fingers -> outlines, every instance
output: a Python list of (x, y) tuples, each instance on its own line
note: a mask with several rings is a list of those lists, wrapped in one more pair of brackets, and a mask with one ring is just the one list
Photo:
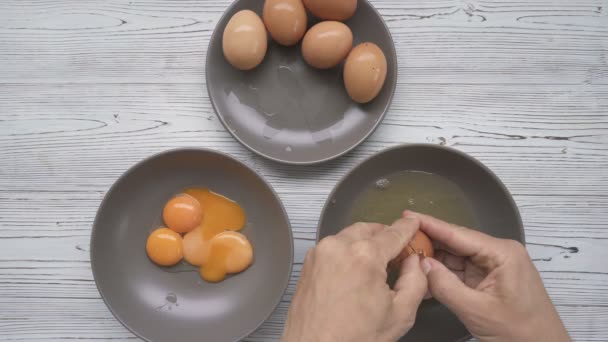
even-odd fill
[(431, 239), (444, 246), (452, 253), (460, 256), (471, 257), (473, 261), (487, 268), (492, 269), (497, 267), (501, 258), (500, 254), (501, 248), (500, 239), (495, 238), (480, 232), (448, 223), (427, 215), (406, 211), (403, 217), (417, 217), (420, 221), (420, 229), (426, 233)]
[(406, 321), (411, 315), (416, 313), (418, 307), (427, 293), (427, 278), (423, 272), (420, 263), (420, 259), (418, 255), (414, 254), (404, 260), (401, 267), (400, 277), (393, 288), (396, 292), (394, 299), (394, 305), (395, 315), (398, 321)]
[(405, 291), (414, 298), (423, 297), (427, 289), (427, 278), (422, 269), (420, 263), (420, 257), (416, 254), (412, 254), (404, 260), (401, 266), (399, 278), (395, 284), (394, 289), (397, 293)]
[(381, 231), (385, 228), (385, 225), (377, 223), (366, 223), (360, 222), (352, 225), (346, 228), (341, 231), (335, 236), (346, 239), (351, 242), (361, 240), (370, 239), (372, 236)]
[(434, 258), (442, 263), (449, 269), (452, 271), (464, 271), (466, 264), (465, 257), (457, 256), (442, 250), (438, 250), (435, 254)]
[(459, 317), (467, 317), (468, 313), (473, 312), (479, 308), (483, 307), (483, 302), (485, 294), (472, 289), (465, 285), (457, 275), (452, 272), (441, 263), (433, 258), (425, 258), (421, 263), (422, 270), (426, 274), (428, 281), (428, 287), (433, 297), (446, 306)]
[(403, 218), (396, 221), (390, 226), (373, 236), (370, 241), (375, 249), (378, 251), (383, 259), (384, 265), (388, 264), (388, 262), (397, 257), (413, 237), (419, 227), (420, 221), (415, 217), (410, 218)]

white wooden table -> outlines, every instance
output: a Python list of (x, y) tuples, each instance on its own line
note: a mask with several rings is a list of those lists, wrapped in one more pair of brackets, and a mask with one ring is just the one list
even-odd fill
[(230, 153), (259, 171), (277, 189), (290, 215), (296, 240), (296, 263), (292, 280), (283, 302), (269, 321), (247, 340), (254, 341), (276, 340), (280, 335), (304, 251), (314, 243), (315, 229), (323, 202), (339, 177), (361, 159), (386, 147), (405, 142), (426, 142), (448, 145), (472, 154), (495, 171), (513, 193), (525, 220), (528, 247), (572, 336), (579, 341), (608, 341), (608, 0), (395, 0), (373, 1), (391, 28), (399, 56), (399, 84), (391, 110), (381, 127), (367, 142), (347, 156), (318, 167), (286, 167), (259, 158), (235, 142), (217, 120), (206, 94), (204, 64), (209, 36), (230, 0), (1, 0), (0, 5), (0, 341), (68, 340), (73, 339), (122, 340), (137, 339), (114, 319), (101, 300), (94, 283), (89, 265), (89, 237), (96, 209), (110, 185), (133, 163), (156, 152), (177, 147), (208, 147)]

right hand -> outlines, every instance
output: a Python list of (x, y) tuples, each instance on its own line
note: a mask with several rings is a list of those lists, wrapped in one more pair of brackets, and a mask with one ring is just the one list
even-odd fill
[(403, 217), (416, 217), (420, 219), (420, 229), (441, 246), (434, 258), (425, 258), (420, 264), (427, 275), (430, 294), (436, 299), (448, 307), (463, 323), (473, 335), (482, 341), (551, 341), (559, 342), (571, 340), (559, 316), (546, 291), (540, 276), (523, 245), (513, 240), (498, 239), (474, 230), (449, 224), (435, 218), (406, 210)]

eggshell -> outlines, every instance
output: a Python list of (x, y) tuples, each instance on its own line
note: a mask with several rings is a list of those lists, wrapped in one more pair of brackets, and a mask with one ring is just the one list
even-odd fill
[(344, 68), (344, 84), (349, 95), (355, 102), (362, 103), (367, 103), (374, 99), (380, 92), (385, 82), (387, 74), (387, 61), (385, 56), (381, 49), (375, 44), (369, 42), (365, 42), (352, 49), (346, 60)]
[(421, 255), (425, 257), (434, 257), (434, 250), (432, 242), (428, 236), (428, 235), (421, 231), (417, 231), (413, 238), (408, 245), (408, 249), (407, 247), (401, 254), (407, 253), (406, 257), (412, 254), (417, 254)]
[(263, 20), (267, 30), (275, 41), (280, 44), (286, 46), (291, 46), (297, 44), (305, 34), (307, 26), (307, 14), (301, 0), (266, 0), (264, 4), (263, 15)]
[(249, 70), (258, 66), (263, 60), (267, 50), (267, 33), (264, 24), (258, 15), (254, 12), (250, 10), (242, 10), (233, 15), (225, 28), (223, 35), (223, 52), (225, 57), (231, 65), (240, 70)]
[(337, 21), (323, 21), (311, 27), (304, 37), (302, 44), (302, 53), (305, 60), (311, 66), (321, 69), (327, 69), (336, 66), (345, 59), (352, 47), (353, 35), (349, 27), (342, 23)]
[(305, 7), (315, 16), (324, 20), (332, 20), (343, 21), (348, 19), (353, 16), (357, 8), (357, 0), (303, 0)]
[(429, 237), (425, 233), (421, 231), (417, 231), (413, 238), (409, 243), (398, 256), (389, 263), (389, 270), (397, 272), (400, 267), (402, 262), (408, 257), (413, 254), (417, 254), (426, 257), (434, 257), (434, 250), (432, 242)]

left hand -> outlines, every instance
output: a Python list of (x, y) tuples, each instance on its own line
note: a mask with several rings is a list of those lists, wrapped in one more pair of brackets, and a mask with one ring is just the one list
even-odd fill
[(409, 256), (402, 264), (399, 278), (392, 290), (387, 284), (387, 264), (399, 254), (411, 240), (420, 225), (419, 218), (402, 218), (389, 227), (380, 224), (366, 223), (357, 223), (345, 229), (335, 236), (327, 237), (307, 253), (299, 283), (290, 308), (282, 342), (314, 341), (318, 342), (331, 341), (395, 341), (405, 334), (414, 324), (416, 312), (427, 290), (427, 279), (421, 268), (418, 255)]

